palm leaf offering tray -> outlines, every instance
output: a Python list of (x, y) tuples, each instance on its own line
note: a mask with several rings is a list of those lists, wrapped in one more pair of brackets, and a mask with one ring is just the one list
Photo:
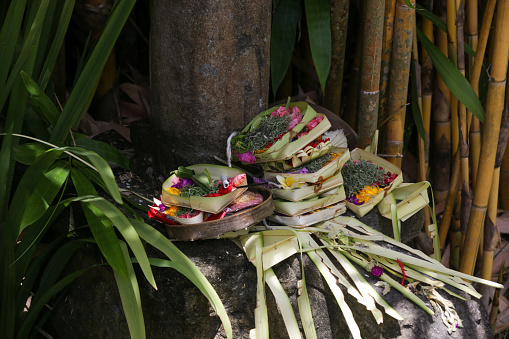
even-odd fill
[(412, 183), (414, 184), (404, 183), (400, 184), (400, 186), (396, 188), (384, 198), (377, 206), (380, 214), (389, 219), (392, 219), (391, 209), (391, 205), (396, 205), (397, 216), (399, 220), (404, 221), (408, 219), (418, 211), (429, 204), (430, 201), (428, 196), (427, 189), (431, 185), (427, 182)]
[[(295, 102), (282, 106), (276, 106), (260, 113), (237, 135), (231, 139), (232, 154), (234, 159), (242, 161), (244, 163), (260, 163), (290, 156), (295, 148), (299, 149), (324, 132), (331, 126), (324, 114), (317, 115), (316, 111), (304, 102)], [(288, 144), (295, 144), (287, 149)]]
[[(338, 171), (341, 170), (344, 164), (350, 157), (350, 153), (348, 148), (340, 148), (334, 147), (329, 150), (328, 154), (323, 155), (324, 159), (319, 158), (314, 161), (302, 165), (297, 168), (292, 168), (284, 172), (277, 172), (265, 171), (264, 176), (266, 180), (272, 180), (279, 176), (286, 178), (293, 175), (299, 182), (315, 183), (331, 176)], [(315, 166), (319, 169), (314, 170)]]
[(162, 192), (162, 203), (166, 206), (178, 206), (211, 213), (215, 214), (221, 211), (236, 198), (240, 196), (247, 188), (246, 187), (236, 188), (240, 186), (245, 186), (247, 182), (245, 173), (238, 169), (222, 166), (206, 164), (199, 164), (186, 167), (181, 167), (163, 183)]
[(298, 180), (295, 176), (281, 177), (276, 177), (277, 183), (275, 184), (284, 187), (282, 188), (277, 188), (272, 190), (274, 196), (283, 199), (295, 202), (311, 198), (315, 196), (320, 195), (337, 187), (343, 184), (343, 178), (339, 169), (333, 176), (321, 179), (315, 183), (311, 184), (304, 182), (296, 181)]
[(303, 227), (310, 226), (317, 223), (322, 222), (340, 215), (346, 211), (346, 207), (344, 202), (340, 202), (333, 205), (326, 206), (326, 207), (295, 216), (292, 217), (281, 214), (276, 213), (269, 216), (268, 219), (278, 223), (284, 225), (301, 228)]
[(403, 180), (401, 171), (398, 167), (383, 159), (369, 152), (357, 148), (351, 152), (350, 156), (351, 160), (346, 162), (342, 170), (343, 176), (345, 181), (346, 199), (346, 206), (360, 217), (364, 216), (367, 213), (375, 206), (389, 193), (401, 184)]
[(305, 200), (296, 202), (285, 201), (277, 199), (274, 200), (274, 207), (276, 212), (290, 216), (297, 216), (315, 210), (320, 209), (339, 202), (345, 200), (345, 191), (343, 186), (340, 186), (336, 193), (331, 195), (325, 195), (314, 197), (310, 199)]

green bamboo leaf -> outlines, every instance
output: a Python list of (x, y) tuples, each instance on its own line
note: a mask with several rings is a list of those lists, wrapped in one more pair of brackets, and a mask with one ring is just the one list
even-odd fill
[(296, 36), (298, 19), (300, 11), (300, 1), (288, 0), (279, 0), (276, 6), (272, 18), (270, 64), (271, 68), (272, 90), (275, 95), (279, 86), (284, 78), (289, 66), (293, 52)]
[(23, 121), (25, 126), (27, 126), (31, 133), (37, 138), (45, 140), (49, 140), (50, 136), (48, 129), (48, 125), (40, 116), (36, 111), (34, 107), (30, 105), (25, 105), (25, 116)]
[(76, 125), (82, 119), (86, 108), (92, 97), (95, 87), (90, 84), (96, 84), (101, 74), (106, 61), (110, 54), (121, 30), (127, 20), (136, 0), (124, 0), (116, 2), (116, 7), (114, 8), (105, 28), (74, 88), (56, 125), (51, 137), (50, 142), (64, 142), (71, 128)]
[(329, 1), (325, 0), (305, 0), (305, 7), (307, 22), (309, 33), (310, 46), (313, 60), (321, 86), (322, 93), (325, 93), (325, 87), (331, 64), (331, 40), (330, 17), (330, 8)]
[(43, 175), (35, 187), (31, 190), (29, 198), (27, 202), (27, 208), (24, 212), (21, 220), (20, 231), (22, 231), (28, 226), (32, 224), (38, 220), (50, 206), (56, 196), (67, 179), (70, 171), (70, 163), (67, 161), (57, 161), (50, 169), (50, 170)]
[(20, 74), (23, 81), (26, 87), (36, 111), (38, 112), (42, 119), (46, 121), (50, 126), (54, 127), (59, 117), (60, 113), (56, 106), (46, 94), (28, 74), (21, 70)]
[(134, 254), (140, 263), (140, 267), (149, 283), (157, 290), (157, 287), (153, 276), (145, 249), (140, 239), (138, 234), (129, 220), (125, 217), (123, 213), (110, 202), (100, 197), (95, 197), (82, 200), (84, 202), (90, 203), (100, 210), (118, 229)]
[[(90, 203), (82, 202), (81, 204), (90, 229), (99, 248), (104, 257), (113, 270), (118, 272), (126, 278), (128, 277), (128, 272), (117, 235), (110, 222), (101, 211)], [(90, 195), (98, 195), (95, 189), (86, 174), (77, 169), (71, 169), (71, 175), (77, 194), (81, 196)]]
[(415, 64), (416, 61), (412, 61), (410, 64), (411, 68), (411, 108), (413, 116), (413, 120), (415, 124), (420, 137), (424, 140), (424, 144), (426, 148), (427, 153), (427, 137), (424, 128), (422, 120), (422, 116), (419, 105), (418, 101), (417, 84), (417, 76)]
[(467, 80), (444, 54), (417, 28), (417, 33), (418, 37), (431, 59), (436, 70), (437, 70), (447, 86), (451, 91), (466, 107), (470, 111), (482, 122), (484, 122), (484, 111), (478, 97)]
[(208, 299), (215, 311), (221, 320), (228, 339), (232, 339), (232, 329), (231, 324), (225, 309), (217, 293), (200, 270), (195, 266), (193, 262), (178, 249), (169, 239), (149, 225), (134, 219), (130, 219), (131, 222), (137, 233), (147, 242), (162, 252), (171, 260), (182, 264), (178, 270), (194, 283)]
[(39, 86), (43, 89), (45, 89), (50, 79), (59, 53), (61, 49), (74, 8), (75, 0), (66, 0), (63, 5), (59, 20), (58, 26), (54, 36), (54, 39), (45, 59), (44, 65), (42, 67), (40, 75), (38, 81)]
[(121, 241), (120, 245), (124, 256), (124, 260), (128, 271), (128, 276), (127, 278), (115, 271), (114, 274), (121, 299), (131, 338), (138, 338), (142, 339), (146, 337), (144, 320), (138, 283), (136, 277), (131, 261), (127, 247), (125, 243)]
[(130, 168), (129, 159), (121, 152), (116, 148), (106, 143), (96, 140), (89, 139), (85, 137), (81, 137), (75, 138), (76, 146), (95, 152), (105, 160), (112, 163), (116, 164), (124, 169), (129, 170)]
[(93, 165), (101, 177), (104, 182), (107, 191), (111, 196), (117, 203), (122, 204), (122, 199), (115, 178), (111, 169), (108, 163), (100, 156), (96, 153), (92, 151), (76, 147), (65, 147), (60, 149), (70, 152), (86, 159)]

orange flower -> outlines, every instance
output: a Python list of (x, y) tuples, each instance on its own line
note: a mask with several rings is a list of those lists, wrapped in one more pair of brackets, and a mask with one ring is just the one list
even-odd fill
[(360, 192), (356, 194), (356, 197), (360, 203), (364, 203), (367, 202), (374, 197), (383, 189), (377, 186), (365, 186)]
[(174, 187), (169, 187), (165, 188), (165, 191), (170, 194), (179, 196), (180, 194), (180, 190)]

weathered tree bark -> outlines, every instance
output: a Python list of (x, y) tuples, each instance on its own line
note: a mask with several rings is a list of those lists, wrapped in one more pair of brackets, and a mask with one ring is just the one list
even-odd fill
[(269, 53), (272, 4), (270, 0), (260, 1), (221, 0), (179, 1), (152, 0), (150, 5), (151, 27), (151, 127), (163, 144), (154, 145), (162, 155), (159, 159), (163, 168), (173, 169), (180, 165), (212, 162), (214, 155), (224, 158), (227, 139), (231, 132), (240, 130), (259, 112), (267, 108), (269, 88)]

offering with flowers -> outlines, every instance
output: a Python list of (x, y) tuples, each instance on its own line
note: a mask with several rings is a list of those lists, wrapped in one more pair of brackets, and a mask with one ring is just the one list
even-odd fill
[(347, 207), (354, 211), (357, 215), (362, 216), (364, 215), (383, 199), (384, 195), (388, 193), (398, 186), (402, 181), (401, 170), (392, 164), (370, 153), (360, 149), (355, 149), (351, 155), (351, 159), (344, 164), (342, 171), (344, 179)]
[(162, 203), (167, 206), (174, 205), (212, 213), (217, 213), (222, 210), (232, 201), (245, 191), (247, 188), (238, 186), (245, 186), (247, 182), (245, 173), (237, 169), (223, 166), (205, 164), (203, 165), (195, 165), (187, 167), (180, 167), (167, 179), (163, 185), (162, 194)]
[(318, 114), (305, 102), (288, 103), (285, 105), (273, 107), (257, 115), (239, 134), (234, 136), (231, 140), (232, 154), (240, 161), (247, 163), (265, 162), (280, 158), (285, 158), (293, 154), (294, 149), (287, 150), (288, 145), (298, 141), (298, 149), (305, 145), (329, 128), (330, 124), (323, 114)]
[(275, 213), (267, 218), (272, 221), (274, 221), (280, 224), (301, 228), (309, 226), (332, 218), (338, 216), (342, 214), (346, 211), (346, 207), (344, 202), (340, 202), (335, 204), (307, 212), (303, 214), (291, 217), (280, 213)]

